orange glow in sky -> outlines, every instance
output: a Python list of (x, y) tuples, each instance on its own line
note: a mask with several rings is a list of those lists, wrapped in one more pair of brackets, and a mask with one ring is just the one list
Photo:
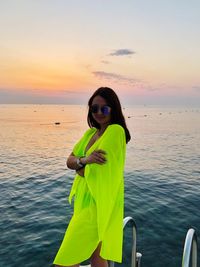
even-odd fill
[[(69, 102), (72, 94), (76, 92), (76, 102), (80, 93), (79, 99), (81, 103), (84, 94), (88, 95), (100, 86), (108, 86), (113, 88), (127, 99), (135, 99), (139, 96), (138, 101), (146, 102), (154, 100), (155, 104), (165, 101), (167, 95), (169, 103), (175, 99), (179, 102), (189, 99), (191, 103), (198, 103), (200, 96), (200, 55), (199, 51), (200, 39), (198, 26), (200, 22), (198, 11), (200, 4), (193, 0), (180, 6), (174, 2), (162, 2), (150, 4), (148, 0), (136, 3), (129, 2), (125, 5), (121, 2), (103, 0), (100, 4), (80, 1), (78, 6), (74, 1), (58, 2), (51, 2), (47, 1), (26, 3), (26, 1), (19, 2), (14, 0), (11, 5), (7, 2), (0, 2), (0, 30), (1, 34), (0, 55), (0, 103), (15, 102), (15, 96), (19, 93), (22, 101), (37, 102), (34, 96), (57, 96), (60, 100)], [(112, 10), (112, 22), (110, 18), (110, 10)], [(181, 17), (179, 13), (181, 8)]]

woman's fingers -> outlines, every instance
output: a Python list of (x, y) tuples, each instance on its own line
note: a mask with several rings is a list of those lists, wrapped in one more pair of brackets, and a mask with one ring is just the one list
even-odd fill
[(102, 150), (97, 150), (99, 151), (94, 151), (94, 155), (95, 163), (99, 163), (102, 164), (106, 162), (106, 159), (104, 155), (105, 155), (105, 152)]
[(88, 163), (92, 163), (103, 164), (106, 162), (106, 157), (105, 159), (106, 152), (104, 150), (98, 149), (100, 150), (96, 150), (91, 153), (89, 157), (88, 155)]
[(100, 149), (95, 151), (98, 153), (100, 153), (106, 155), (106, 151)]

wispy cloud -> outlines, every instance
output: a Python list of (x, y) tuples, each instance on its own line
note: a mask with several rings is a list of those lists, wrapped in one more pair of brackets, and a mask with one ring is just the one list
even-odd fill
[(111, 56), (123, 56), (132, 55), (136, 53), (135, 51), (128, 49), (117, 49), (119, 50), (115, 50), (108, 55)]
[(101, 63), (106, 64), (110, 64), (110, 62), (106, 60), (102, 60)]
[(93, 71), (92, 74), (96, 77), (100, 79), (109, 80), (109, 81), (118, 82), (125, 84), (129, 83), (127, 84), (131, 85), (129, 84), (135, 85), (135, 83), (141, 82), (138, 79), (132, 78), (122, 75), (114, 73), (102, 71)]
[[(121, 85), (122, 86), (127, 86), (133, 89), (133, 90), (136, 89), (142, 91), (147, 92), (151, 94), (155, 94), (163, 91), (167, 91), (165, 90), (170, 88), (169, 87), (166, 83), (154, 84), (154, 85), (142, 79), (130, 77), (116, 73), (111, 72), (99, 71), (93, 71), (92, 74), (98, 79), (110, 82)], [(196, 90), (199, 90), (200, 93), (200, 87), (196, 87)], [(174, 86), (170, 86), (173, 88), (174, 88)]]

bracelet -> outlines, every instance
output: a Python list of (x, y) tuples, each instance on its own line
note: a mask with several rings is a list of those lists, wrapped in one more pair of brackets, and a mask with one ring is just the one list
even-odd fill
[(80, 158), (77, 158), (76, 163), (80, 168), (82, 168), (86, 165), (82, 163), (81, 164)]

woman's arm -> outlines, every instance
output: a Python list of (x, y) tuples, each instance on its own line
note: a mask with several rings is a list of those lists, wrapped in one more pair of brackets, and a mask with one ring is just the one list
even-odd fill
[(84, 176), (84, 167), (82, 168), (80, 168), (80, 164), (84, 165), (89, 164), (95, 163), (100, 164), (102, 164), (106, 163), (106, 160), (105, 156), (106, 152), (102, 150), (95, 150), (97, 151), (93, 151), (90, 155), (86, 157), (82, 157), (80, 158), (75, 156), (72, 151), (72, 153), (69, 156), (66, 163), (68, 168), (74, 170), (76, 170), (79, 175)]
[[(79, 166), (78, 161), (79, 157), (76, 157), (72, 152), (67, 159), (66, 164), (69, 169), (76, 170), (80, 169), (80, 164)], [(81, 161), (80, 159), (80, 163), (82, 163)]]

